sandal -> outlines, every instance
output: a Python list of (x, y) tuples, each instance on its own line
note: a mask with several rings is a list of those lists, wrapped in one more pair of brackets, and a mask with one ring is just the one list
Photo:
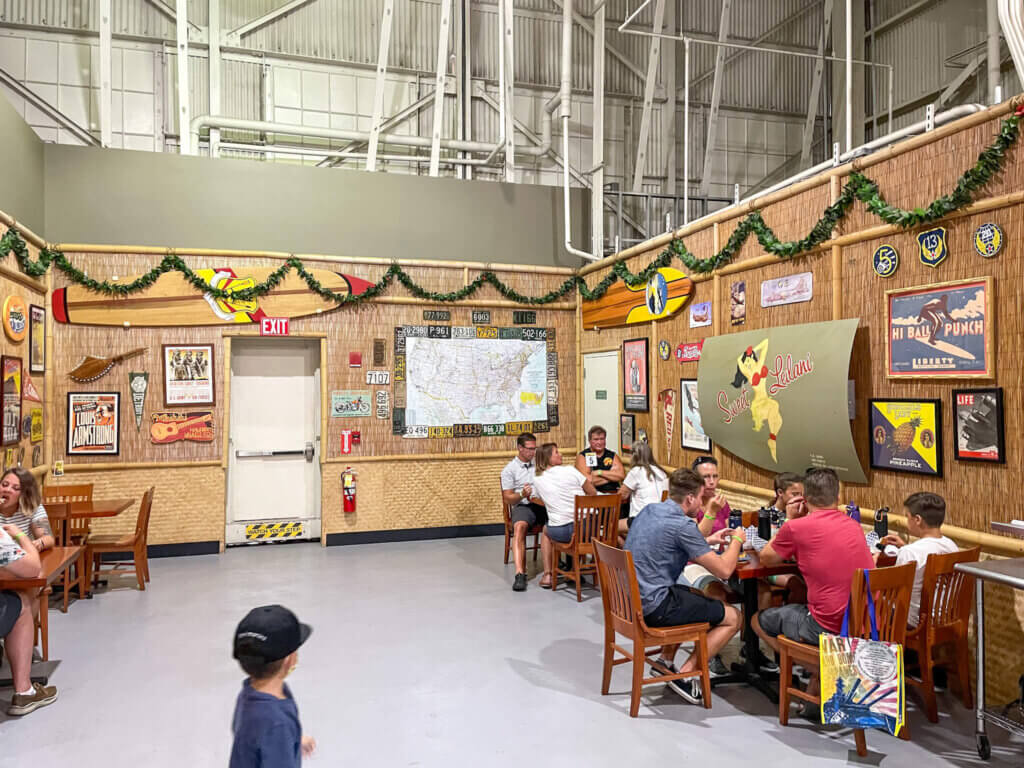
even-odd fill
[(546, 574), (540, 579), (539, 586), (543, 589), (552, 589), (552, 579), (550, 574)]

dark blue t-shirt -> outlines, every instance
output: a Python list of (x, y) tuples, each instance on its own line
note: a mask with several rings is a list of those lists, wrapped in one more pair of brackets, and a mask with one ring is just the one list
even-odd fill
[(284, 699), (255, 690), (247, 678), (237, 699), (232, 725), (234, 740), (228, 768), (298, 768), (301, 763), (301, 730), (296, 703), (287, 685), (284, 686)]

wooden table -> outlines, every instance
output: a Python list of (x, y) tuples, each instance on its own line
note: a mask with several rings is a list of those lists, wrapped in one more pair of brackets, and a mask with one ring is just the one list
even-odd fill
[(87, 518), (91, 519), (115, 516), (126, 510), (134, 504), (135, 499), (114, 499), (112, 500), (95, 500), (70, 503), (69, 517), (78, 518)]
[[(52, 584), (60, 578), (84, 553), (84, 546), (63, 546), (51, 548), (40, 553), (41, 567), (42, 572), (39, 577), (29, 578), (0, 577), (0, 590), (12, 590), (30, 592), (41, 589), (39, 613), (42, 659), (48, 662), (48, 599), (52, 591)], [(84, 595), (87, 568), (79, 567), (79, 588)], [(33, 679), (37, 680), (41, 677), (33, 671)]]
[(760, 654), (759, 639), (751, 624), (753, 615), (758, 611), (758, 580), (774, 575), (799, 574), (799, 569), (795, 563), (784, 563), (772, 566), (767, 566), (762, 564), (756, 551), (748, 550), (743, 552), (748, 561), (738, 563), (735, 573), (736, 578), (741, 581), (743, 600), (743, 620), (742, 637), (746, 654), (746, 661), (732, 665), (732, 674), (722, 677), (712, 679), (712, 685), (740, 682), (748, 684), (760, 691), (774, 703), (778, 703), (778, 693), (767, 681), (764, 674), (757, 667), (756, 660)]

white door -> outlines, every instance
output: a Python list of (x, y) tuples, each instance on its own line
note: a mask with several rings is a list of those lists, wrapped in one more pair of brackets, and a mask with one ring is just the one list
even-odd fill
[(226, 544), (259, 543), (320, 537), (321, 474), (320, 469), (320, 387), (321, 365), (319, 340), (293, 339), (234, 339), (231, 346), (229, 452), (227, 487)]
[(590, 427), (597, 424), (607, 429), (607, 448), (619, 453), (619, 417), (620, 403), (619, 380), (619, 351), (604, 352), (585, 354), (583, 358), (584, 392), (584, 424), (581, 433), (583, 440)]

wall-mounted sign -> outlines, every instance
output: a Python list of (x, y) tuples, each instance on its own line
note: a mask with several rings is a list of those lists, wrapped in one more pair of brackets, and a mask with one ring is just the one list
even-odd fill
[(681, 448), (701, 451), (708, 454), (711, 450), (711, 442), (709, 437), (705, 434), (702, 423), (697, 379), (680, 379), (681, 401)]
[(31, 378), (27, 373), (23, 373), (23, 399), (38, 402), (42, 402), (42, 398), (34, 384)]
[(635, 433), (635, 416), (632, 414), (620, 414), (620, 427), (619, 446), (622, 451), (631, 451)]
[(753, 465), (775, 472), (785, 471), (804, 472), (808, 466), (833, 467), (844, 481), (865, 482), (850, 429), (847, 406), (847, 385), (850, 357), (858, 320), (848, 320), (777, 327), (706, 338), (698, 371), (698, 402), (704, 434), (724, 449)]
[(368, 370), (366, 373), (366, 384), (375, 385), (386, 385), (390, 384), (390, 379), (391, 375), (389, 371)]
[(694, 328), (712, 325), (712, 303), (709, 301), (690, 305), (689, 318), (689, 327)]
[(948, 256), (948, 249), (946, 241), (946, 229), (942, 227), (935, 228), (919, 233), (917, 237), (920, 249), (920, 260), (924, 265), (935, 268)]
[(119, 451), (120, 393), (113, 392), (101, 393), (77, 393), (69, 392), (67, 396), (67, 452), (68, 456), (85, 455), (117, 455)]
[(354, 368), (358, 368), (362, 366), (362, 355), (361, 351), (349, 351), (349, 367)]
[(475, 325), (489, 325), (491, 322), (491, 314), (489, 310), (476, 310), (472, 312), (472, 323)]
[(133, 409), (137, 426), (137, 431), (141, 430), (145, 399), (148, 388), (148, 382), (149, 374), (145, 372), (129, 372), (129, 388), (131, 393)]
[(29, 305), (29, 338), (30, 360), (29, 371), (42, 374), (45, 370), (45, 308), (37, 305)]
[(668, 341), (664, 340), (660, 340), (658, 346), (659, 356), (661, 360), (666, 361), (670, 358), (671, 354), (671, 346)]
[(1006, 463), (1005, 449), (1003, 403), (1003, 388), (989, 388), (987, 389), (953, 390), (952, 394), (955, 459), (963, 461), (979, 461), (995, 463)]
[(13, 342), (21, 342), (28, 332), (28, 309), (26, 303), (22, 297), (15, 295), (9, 295), (4, 301), (2, 307), (2, 321), (5, 333)]
[[(197, 291), (184, 275), (175, 271), (162, 274), (145, 290), (117, 298), (117, 302), (97, 301), (97, 293), (83, 286), (74, 285), (52, 291), (51, 307), (54, 320), (61, 323), (109, 326), (147, 326), (151, 327), (229, 325), (258, 323), (263, 316), (297, 318), (337, 309), (338, 304), (311, 291), (304, 278), (293, 272), (288, 274), (268, 293), (255, 299), (241, 298), (220, 299)], [(278, 270), (272, 267), (232, 268), (196, 269), (195, 273), (209, 285), (232, 294), (252, 289)], [(306, 271), (323, 287), (341, 295), (358, 295), (374, 285), (363, 279), (322, 269), (310, 269)], [(129, 276), (109, 281), (118, 284), (130, 284), (141, 276)]]
[(22, 358), (4, 355), (0, 360), (0, 369), (2, 369), (2, 393), (0, 397), (2, 401), (2, 445), (18, 443), (22, 436), (21, 414), (22, 410)]
[(160, 411), (152, 413), (150, 429), (151, 441), (156, 444), (170, 443), (184, 440), (196, 442), (212, 442), (214, 438), (214, 417), (212, 411), (190, 412), (189, 413)]
[(806, 272), (781, 278), (766, 280), (761, 283), (761, 307), (770, 307), (811, 301), (813, 297), (813, 272)]
[(731, 325), (740, 325), (745, 323), (746, 313), (746, 296), (745, 281), (739, 281), (731, 284), (730, 289), (730, 321)]
[(688, 343), (683, 343), (679, 344), (676, 350), (676, 358), (679, 363), (694, 362), (699, 361), (703, 344), (703, 340), (698, 342)]
[(971, 280), (944, 283), (887, 291), (887, 377), (892, 378), (989, 378), (994, 375), (992, 277), (984, 277)]
[(371, 412), (373, 399), (370, 391), (366, 390), (352, 391), (346, 390), (332, 392), (331, 403), (331, 418), (366, 417), (371, 416)]
[(682, 271), (668, 267), (658, 269), (643, 286), (630, 286), (619, 280), (608, 288), (601, 298), (593, 301), (584, 300), (582, 304), (582, 322), (584, 328), (589, 329), (613, 327), (666, 318), (678, 312), (688, 301), (693, 291), (693, 283)]
[(659, 400), (662, 404), (664, 426), (666, 438), (666, 445), (669, 451), (671, 450), (675, 419), (675, 410), (676, 395), (675, 390), (670, 388), (663, 390), (659, 393)]
[(869, 404), (869, 431), (871, 443), (871, 464), (872, 468), (942, 477), (942, 433), (940, 400), (880, 399), (870, 399)]
[(426, 322), (449, 322), (451, 317), (450, 311), (446, 310), (423, 310), (423, 320)]
[(29, 415), (30, 421), (30, 441), (33, 443), (38, 443), (42, 441), (44, 436), (43, 423), (43, 408), (32, 408)]
[(389, 419), (389, 394), (387, 390), (377, 390), (375, 393), (375, 400), (376, 418), (384, 420)]
[(517, 310), (513, 312), (513, 323), (516, 325), (535, 325), (537, 320), (537, 315), (536, 311)]
[(595, 400), (607, 400), (607, 390), (595, 390)]
[(986, 258), (991, 258), (997, 255), (1003, 244), (1003, 234), (1001, 229), (994, 223), (985, 223), (978, 227), (974, 236), (974, 246), (977, 253)]
[(649, 410), (649, 399), (648, 338), (643, 338), (624, 341), (622, 349), (623, 379), (625, 389), (623, 410), (645, 412)]
[(881, 277), (886, 278), (893, 276), (897, 271), (899, 264), (899, 255), (894, 246), (887, 244), (882, 244), (874, 251), (873, 258), (873, 268), (876, 274)]
[(373, 339), (373, 366), (382, 366), (386, 364), (386, 351), (387, 343), (386, 339), (378, 339)]
[(175, 345), (163, 344), (162, 355), (164, 386), (164, 405), (169, 408), (178, 405), (213, 405), (215, 401), (215, 387), (213, 349), (213, 344), (187, 345)]
[(265, 316), (260, 318), (260, 336), (289, 336), (289, 318), (285, 317), (267, 317)]

